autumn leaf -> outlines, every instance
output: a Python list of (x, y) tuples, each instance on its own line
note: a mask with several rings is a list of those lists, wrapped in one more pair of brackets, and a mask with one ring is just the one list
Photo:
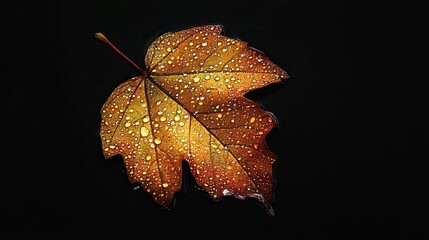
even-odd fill
[(218, 25), (208, 25), (163, 34), (152, 42), (145, 57), (145, 71), (140, 68), (117, 49), (99, 32), (95, 36), (105, 42), (136, 68), (141, 74), (122, 83), (113, 92), (103, 106), (101, 112), (102, 120), (100, 132), (105, 159), (118, 154), (123, 157), (129, 179), (133, 183), (139, 183), (154, 199), (160, 205), (169, 208), (172, 203), (174, 193), (181, 190), (182, 182), (182, 160), (187, 161), (198, 185), (205, 189), (212, 198), (216, 201), (227, 195), (242, 199), (249, 197), (257, 199), (271, 212), (271, 208), (273, 181), (272, 166), (277, 156), (269, 150), (265, 140), (266, 135), (276, 124), (275, 120), (256, 103), (244, 97), (245, 93), (285, 79), (289, 76), (262, 53), (249, 47), (246, 42), (221, 36), (222, 27)]

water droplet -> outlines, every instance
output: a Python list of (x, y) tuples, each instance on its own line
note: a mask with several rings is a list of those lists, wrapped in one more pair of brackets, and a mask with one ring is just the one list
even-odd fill
[(161, 139), (158, 137), (157, 136), (154, 140), (155, 144), (159, 145), (161, 143)]
[(165, 118), (167, 117), (163, 116), (161, 118), (160, 116), (160, 121), (163, 122), (167, 119)]
[(150, 160), (152, 158), (150, 154), (149, 153), (146, 157), (146, 160)]
[(194, 83), (195, 82), (199, 82), (200, 80), (201, 79), (197, 76), (193, 78)]
[(131, 125), (131, 123), (130, 122), (126, 122), (125, 125), (125, 127), (130, 127)]
[(195, 44), (193, 42), (189, 42), (189, 46), (193, 46)]
[(179, 126), (183, 127), (185, 124), (184, 122), (179, 122)]
[(151, 143), (150, 146), (151, 148), (155, 148), (155, 144), (153, 143)]
[(250, 120), (250, 124), (251, 123), (255, 122), (256, 118), (254, 117), (253, 116)]
[(109, 148), (105, 148), (104, 151), (109, 151)]
[(113, 145), (110, 145), (109, 148), (111, 149), (113, 149), (117, 146)]
[(175, 115), (174, 118), (175, 121), (179, 121), (181, 119), (180, 115)]
[(165, 188), (169, 186), (169, 184), (168, 183), (164, 183), (161, 185)]
[(220, 113), (218, 114), (217, 115), (218, 118), (222, 118), (222, 114)]
[(140, 130), (141, 136), (145, 137), (149, 135), (149, 129), (147, 127), (143, 126), (143, 128), (142, 126)]
[(172, 51), (171, 47), (168, 47), (167, 50), (167, 52), (171, 52)]
[(201, 45), (204, 47), (207, 46), (207, 42), (203, 42)]
[(150, 117), (147, 115), (143, 117), (143, 122), (146, 123), (150, 121)]

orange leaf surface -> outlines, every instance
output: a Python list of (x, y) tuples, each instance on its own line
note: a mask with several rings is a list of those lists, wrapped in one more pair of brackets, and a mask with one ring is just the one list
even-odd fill
[(272, 165), (276, 160), (276, 155), (269, 150), (264, 137), (275, 125), (275, 120), (257, 104), (243, 96), (247, 92), (287, 78), (287, 73), (274, 64), (262, 53), (248, 47), (246, 43), (240, 40), (231, 39), (221, 35), (222, 27), (218, 25), (208, 25), (165, 34), (155, 39), (149, 47), (145, 59), (146, 70), (141, 70), (142, 75), (130, 79), (119, 85), (104, 104), (101, 111), (102, 119), (100, 134), (105, 159), (118, 154), (123, 157), (129, 179), (133, 183), (138, 183), (151, 195), (157, 203), (165, 207), (171, 206), (174, 193), (180, 191), (182, 186), (182, 160), (187, 161), (198, 185), (205, 189), (214, 200), (218, 200), (225, 196), (231, 196), (241, 199), (249, 197), (256, 198), (271, 212), (272, 189), (273, 185)]

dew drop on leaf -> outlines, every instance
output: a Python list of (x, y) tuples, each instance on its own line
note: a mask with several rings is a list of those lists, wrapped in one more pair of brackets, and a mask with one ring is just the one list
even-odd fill
[(140, 128), (140, 132), (142, 137), (147, 137), (149, 134), (149, 129), (146, 127), (144, 126)]

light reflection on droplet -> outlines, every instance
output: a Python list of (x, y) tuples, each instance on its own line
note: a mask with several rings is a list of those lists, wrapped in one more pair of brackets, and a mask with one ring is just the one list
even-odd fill
[(149, 129), (147, 127), (143, 126), (142, 128), (141, 126), (140, 132), (142, 137), (145, 137), (149, 135)]

